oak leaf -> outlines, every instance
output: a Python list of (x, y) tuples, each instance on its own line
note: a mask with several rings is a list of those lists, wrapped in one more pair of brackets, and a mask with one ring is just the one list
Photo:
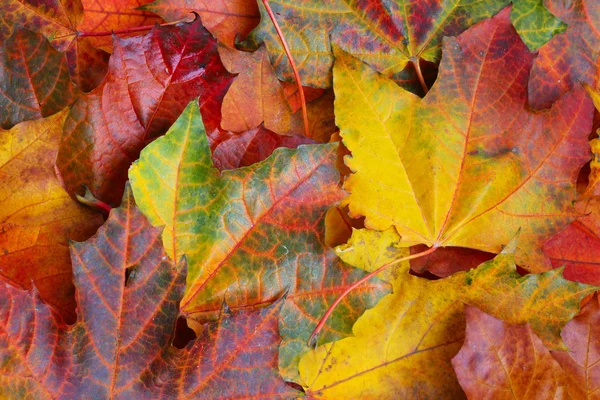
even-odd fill
[(338, 50), (334, 73), (336, 120), (345, 144), (352, 153), (346, 163), (354, 173), (346, 180), (344, 187), (351, 193), (347, 200), (352, 216), (366, 216), (366, 228), (381, 230), (394, 226), (402, 236), (405, 245), (450, 246), (467, 247), (497, 254), (521, 227), (518, 256), (521, 262), (533, 271), (546, 270), (551, 267), (539, 249), (544, 241), (577, 217), (571, 203), (575, 196), (575, 181), (580, 167), (589, 159), (587, 137), (591, 127), (592, 105), (581, 88), (562, 97), (549, 112), (535, 113), (528, 110), (526, 89), (529, 69), (534, 59), (513, 29), (507, 9), (455, 38), (446, 38), (439, 79), (424, 100), (403, 90), (350, 55)]
[(45, 119), (20, 123), (8, 131), (0, 130), (0, 277), (23, 289), (30, 289), (34, 284), (42, 300), (55, 307), (69, 323), (74, 320), (75, 312), (74, 291), (68, 245), (68, 240), (84, 240), (91, 236), (102, 223), (102, 216), (73, 201), (62, 187), (55, 173), (54, 164), (59, 146), (63, 123), (67, 114), (67, 109)]
[(560, 0), (545, 0), (545, 4), (553, 14), (569, 25), (565, 32), (557, 35), (550, 41), (539, 49), (539, 53), (531, 72), (532, 76), (529, 85), (529, 97), (531, 105), (535, 108), (547, 108), (563, 94), (575, 87), (582, 81), (596, 87), (600, 79), (600, 71), (598, 61), (600, 54), (600, 9), (596, 0), (575, 0), (567, 2)]
[(72, 103), (79, 93), (77, 89), (70, 81), (66, 58), (50, 44), (46, 38), (41, 34), (24, 29), (18, 29), (0, 45), (0, 129), (10, 129), (19, 122), (46, 117), (56, 113)]
[(146, 35), (122, 39), (115, 37), (115, 48), (110, 60), (109, 71), (103, 83), (93, 91), (82, 96), (75, 102), (65, 123), (57, 164), (69, 192), (78, 192), (82, 184), (87, 186), (97, 198), (111, 204), (118, 204), (127, 178), (127, 170), (144, 146), (165, 132), (192, 99), (200, 96), (200, 103), (211, 97), (214, 83), (215, 90), (219, 90), (219, 80), (229, 80), (229, 75), (219, 60), (214, 39), (198, 20), (190, 24), (186, 23), (166, 27), (156, 26)]
[(460, 383), (469, 398), (517, 399), (567, 399), (566, 380), (562, 369), (529, 326), (510, 324), (486, 314), (474, 307), (466, 306), (465, 311), (467, 323), (465, 342), (459, 353), (453, 358), (452, 363)]
[(0, 370), (0, 392), (3, 398), (18, 399), (27, 394), (42, 398), (58, 398), (171, 399), (248, 397), (289, 398), (297, 394), (277, 374), (278, 316), (282, 301), (267, 308), (233, 314), (224, 308), (217, 323), (206, 325), (196, 340), (180, 350), (171, 346), (174, 324), (178, 311), (178, 304), (185, 286), (185, 262), (176, 265), (167, 257), (161, 244), (159, 229), (153, 228), (135, 205), (131, 192), (127, 188), (121, 207), (112, 210), (108, 221), (99, 230), (97, 235), (86, 242), (71, 244), (73, 264), (78, 303), (78, 319), (76, 325), (68, 327), (41, 301), (35, 291), (26, 292), (6, 285), (0, 297), (0, 355), (3, 360)]
[[(303, 357), (299, 366), (307, 394), (313, 398), (336, 399), (365, 397), (372, 398), (462, 398), (462, 393), (450, 364), (463, 342), (464, 323), (463, 303), (474, 305), (491, 314), (513, 323), (529, 323), (547, 346), (556, 349), (563, 348), (560, 337), (561, 328), (578, 313), (580, 299), (595, 291), (596, 287), (567, 281), (562, 278), (560, 269), (535, 275), (519, 276), (514, 263), (515, 239), (494, 259), (470, 271), (457, 273), (447, 278), (431, 281), (410, 275), (408, 262), (388, 271), (383, 277), (392, 281), (394, 293), (383, 298), (373, 309), (366, 311), (353, 327), (354, 336), (321, 346)], [(337, 247), (338, 254), (347, 261), (371, 271), (385, 263), (398, 258), (400, 238), (392, 228), (384, 232), (370, 231), (355, 231), (349, 245)]]
[[(324, 244), (323, 220), (327, 210), (344, 196), (338, 185), (338, 175), (333, 165), (335, 154), (335, 145), (304, 145), (295, 150), (278, 149), (265, 161), (238, 170), (218, 172), (213, 166), (197, 104), (191, 103), (166, 135), (145, 148), (129, 174), (136, 200), (154, 226), (164, 226), (163, 241), (167, 252), (176, 259), (186, 254), (189, 268), (186, 291), (181, 304), (182, 312), (193, 329), (198, 330), (199, 324), (215, 319), (224, 298), (232, 310), (255, 308), (268, 304), (287, 292), (287, 300), (281, 313), (280, 328), (283, 340), (280, 350), (280, 367), (284, 377), (296, 377), (296, 364), (302, 352), (309, 350), (306, 344), (311, 331), (327, 307), (349, 286), (364, 275), (364, 271), (342, 264)], [(329, 321), (320, 337), (324, 341), (331, 341), (349, 334), (353, 323), (364, 310), (374, 305), (387, 290), (386, 283), (374, 279), (350, 295)]]
[(159, 15), (168, 22), (178, 21), (184, 18), (191, 18), (191, 11), (199, 14), (203, 24), (220, 42), (230, 46), (234, 46), (236, 38), (245, 38), (250, 31), (259, 23), (260, 16), (256, 0), (157, 0), (138, 9), (150, 11)]

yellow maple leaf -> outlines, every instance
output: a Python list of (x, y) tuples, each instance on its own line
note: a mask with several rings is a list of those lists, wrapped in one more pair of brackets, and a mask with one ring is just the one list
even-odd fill
[(334, 76), (336, 122), (344, 142), (353, 155), (345, 160), (354, 173), (345, 181), (345, 189), (351, 193), (347, 200), (352, 217), (365, 216), (365, 227), (384, 231), (393, 226), (401, 234), (404, 245), (458, 246), (498, 253), (516, 232), (522, 229), (517, 254), (519, 261), (533, 271), (547, 270), (551, 265), (539, 250), (543, 241), (571, 222), (577, 215), (572, 205), (575, 195), (575, 180), (580, 167), (589, 159), (587, 137), (591, 126), (592, 104), (581, 87), (564, 96), (547, 112), (532, 113), (527, 104), (527, 86), (529, 71), (534, 58), (513, 28), (506, 10), (455, 38), (445, 38), (439, 78), (424, 100), (401, 89), (390, 80), (349, 55), (337, 49)]

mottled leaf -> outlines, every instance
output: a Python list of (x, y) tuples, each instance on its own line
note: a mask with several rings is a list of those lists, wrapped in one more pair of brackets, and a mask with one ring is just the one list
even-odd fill
[(5, 39), (12, 35), (15, 30), (21, 27), (40, 33), (49, 38), (53, 38), (55, 47), (61, 50), (65, 50), (73, 40), (77, 25), (80, 23), (83, 17), (83, 7), (80, 0), (3, 0), (0, 4), (0, 43)]
[(566, 28), (566, 24), (552, 14), (544, 5), (544, 0), (514, 0), (511, 15), (511, 21), (524, 42), (531, 51), (535, 51), (551, 39), (556, 34), (563, 32)]
[(569, 25), (566, 32), (555, 36), (552, 40), (539, 49), (539, 53), (531, 72), (532, 76), (529, 85), (529, 98), (531, 105), (535, 108), (547, 108), (563, 94), (575, 87), (581, 82), (585, 82), (596, 87), (600, 78), (600, 72), (598, 68), (598, 60), (600, 56), (600, 9), (596, 0), (574, 0), (570, 1), (556, 0), (545, 0), (544, 4), (555, 15)]
[(200, 102), (212, 95), (212, 84), (229, 78), (218, 57), (215, 41), (198, 20), (190, 24), (184, 23), (174, 26), (163, 27), (157, 26), (145, 35), (126, 39), (115, 38), (115, 48), (110, 60), (109, 72), (102, 85), (93, 91), (80, 97), (71, 110), (64, 126), (63, 140), (56, 163), (70, 192), (79, 191), (82, 184), (86, 185), (96, 197), (108, 203), (115, 204), (120, 200), (129, 167), (144, 146), (165, 132), (183, 110), (190, 100), (200, 95)]
[(24, 29), (17, 29), (13, 35), (5, 40), (0, 47), (0, 128), (8, 129), (23, 121), (42, 118), (54, 114), (73, 102), (78, 94), (77, 90), (70, 80), (66, 57), (51, 46), (43, 35)]
[[(321, 87), (331, 87), (333, 55), (331, 51), (331, 42), (387, 76), (399, 77), (409, 61), (417, 61), (421, 58), (436, 63), (440, 59), (442, 37), (459, 34), (473, 24), (496, 13), (508, 4), (509, 0), (490, 0), (482, 2), (459, 0), (408, 0), (401, 3), (393, 0), (333, 0), (325, 2), (318, 0), (271, 0), (270, 4), (297, 64), (303, 84)], [(259, 43), (265, 43), (278, 76), (283, 80), (292, 78), (292, 72), (274, 27), (263, 6), (259, 3), (262, 18), (260, 24), (250, 35), (245, 46), (257, 48)]]
[(395, 226), (407, 246), (418, 244), (465, 247), (497, 253), (521, 227), (518, 256), (520, 262), (535, 271), (547, 270), (551, 266), (539, 249), (544, 241), (572, 221), (576, 215), (572, 206), (578, 170), (589, 159), (587, 137), (591, 127), (592, 105), (581, 88), (562, 97), (549, 112), (533, 113), (528, 109), (526, 87), (529, 68), (535, 57), (522, 42), (510, 23), (508, 9), (455, 38), (446, 38), (439, 79), (424, 100), (403, 90), (359, 61), (339, 50), (334, 68), (336, 100), (336, 120), (345, 144), (353, 154), (345, 162), (354, 173), (345, 182), (351, 216), (366, 216), (366, 228), (382, 230)]
[(248, 397), (276, 398), (293, 397), (295, 392), (277, 374), (278, 317), (281, 302), (265, 309), (233, 314), (225, 310), (216, 324), (208, 325), (195, 341), (182, 350), (172, 347), (173, 329), (185, 283), (185, 261), (177, 266), (167, 258), (160, 240), (160, 230), (152, 227), (135, 206), (130, 190), (126, 190), (121, 208), (112, 210), (108, 220), (95, 237), (83, 243), (73, 243), (71, 247), (78, 303), (78, 322), (69, 328), (42, 303), (35, 291), (27, 292), (6, 286), (0, 298), (0, 355), (3, 360), (0, 370), (0, 392), (3, 398), (20, 399), (29, 394), (39, 398), (184, 399)]
[(200, 15), (203, 25), (221, 42), (229, 46), (233, 46), (236, 38), (245, 38), (250, 31), (258, 24), (260, 17), (256, 0), (157, 0), (140, 8), (157, 14), (168, 21), (176, 21), (186, 18), (193, 18), (190, 13), (194, 12)]
[(568, 391), (573, 399), (600, 399), (600, 309), (597, 295), (582, 308), (581, 313), (566, 325), (561, 334), (563, 339), (569, 350), (565, 351), (552, 351), (552, 355), (565, 372)]
[[(393, 294), (384, 297), (373, 309), (366, 311), (353, 327), (354, 336), (321, 346), (307, 354), (300, 361), (300, 374), (309, 398), (340, 399), (373, 398), (381, 399), (416, 398), (456, 399), (464, 397), (450, 363), (462, 344), (465, 326), (464, 322), (463, 303), (475, 305), (486, 312), (514, 323), (529, 323), (535, 332), (542, 334), (549, 344), (560, 342), (560, 329), (579, 311), (579, 301), (598, 288), (565, 281), (558, 270), (520, 278), (513, 260), (516, 243), (512, 242), (494, 259), (470, 271), (457, 273), (447, 278), (432, 281), (410, 275), (408, 263), (404, 263), (387, 273), (394, 289)], [(350, 245), (337, 249), (339, 254), (363, 268), (372, 270), (397, 257), (399, 236), (391, 230), (385, 232), (367, 231), (354, 231)]]
[[(333, 165), (335, 158), (335, 145), (301, 145), (297, 150), (277, 149), (267, 160), (249, 167), (220, 173), (213, 167), (201, 119), (196, 105), (192, 102), (166, 135), (147, 147), (129, 172), (137, 203), (155, 226), (164, 226), (163, 241), (168, 253), (176, 259), (186, 254), (189, 265), (187, 288), (181, 305), (182, 311), (195, 331), (199, 329), (199, 324), (215, 318), (224, 298), (232, 310), (254, 308), (268, 304), (288, 292), (280, 323), (283, 342), (280, 351), (280, 367), (285, 377), (297, 376), (296, 363), (306, 346), (309, 335), (324, 311), (348, 286), (364, 276), (364, 271), (342, 265), (332, 251), (324, 246), (324, 213), (344, 195), (338, 186), (338, 175)], [(322, 341), (331, 341), (349, 334), (353, 323), (364, 310), (372, 306), (388, 289), (380, 280), (372, 280), (349, 296), (336, 311), (323, 330)]]
[(473, 307), (466, 307), (465, 311), (467, 323), (465, 342), (459, 353), (452, 360), (459, 382), (470, 399), (484, 399), (488, 398), (499, 399), (567, 399), (566, 386), (563, 371), (540, 340), (528, 325), (508, 324)]
[(75, 313), (74, 291), (67, 240), (84, 240), (91, 236), (103, 220), (100, 214), (95, 213), (71, 199), (62, 187), (54, 172), (54, 164), (58, 150), (63, 123), (66, 117), (67, 109), (52, 116), (38, 120), (20, 123), (8, 131), (0, 130), (0, 277), (23, 289), (30, 289), (34, 284), (41, 298), (60, 312), (66, 321), (73, 322)]

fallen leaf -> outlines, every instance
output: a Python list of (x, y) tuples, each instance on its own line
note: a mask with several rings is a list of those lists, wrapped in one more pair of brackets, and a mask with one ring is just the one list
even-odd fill
[(598, 61), (600, 54), (600, 8), (595, 0), (575, 0), (567, 2), (560, 0), (546, 0), (545, 4), (553, 14), (569, 25), (566, 32), (555, 36), (552, 40), (539, 49), (539, 54), (531, 71), (531, 79), (529, 83), (529, 102), (536, 109), (547, 108), (563, 94), (578, 86), (578, 82), (585, 82), (596, 87), (600, 79), (600, 73)]
[[(460, 398), (464, 397), (450, 363), (462, 344), (465, 326), (463, 308), (463, 303), (480, 307), (483, 311), (513, 323), (529, 323), (535, 332), (542, 335), (545, 343), (553, 348), (560, 348), (560, 329), (578, 313), (580, 300), (595, 291), (596, 287), (565, 281), (558, 270), (520, 277), (514, 263), (515, 239), (494, 259), (470, 271), (457, 273), (447, 278), (433, 281), (410, 275), (407, 261), (386, 273), (393, 286), (393, 294), (386, 296), (372, 309), (365, 312), (353, 327), (354, 336), (321, 346), (305, 355), (299, 363), (300, 374), (308, 396), (315, 399), (396, 398)], [(392, 229), (384, 232), (370, 231), (354, 231), (350, 244), (337, 248), (338, 254), (347, 261), (369, 270), (373, 270), (390, 261), (397, 259), (401, 252), (399, 235)]]
[(518, 399), (568, 399), (563, 371), (529, 326), (510, 324), (486, 314), (476, 308), (467, 306), (465, 310), (467, 323), (465, 343), (458, 354), (453, 358), (452, 363), (460, 383), (469, 398)]
[[(78, 27), (79, 31), (92, 33), (105, 32), (109, 32), (115, 30), (123, 30), (145, 26), (150, 26), (164, 22), (162, 19), (153, 13), (144, 10), (143, 6), (150, 2), (148, 0), (81, 0), (84, 11), (84, 17)], [(93, 36), (89, 37), (89, 41), (96, 47), (111, 52), (113, 43), (111, 35), (97, 37)], [(141, 34), (139, 32), (131, 32), (128, 36)]]
[(0, 4), (0, 43), (11, 35), (17, 28), (25, 28), (40, 33), (49, 38), (53, 38), (54, 46), (59, 50), (64, 51), (73, 41), (77, 26), (83, 18), (83, 7), (80, 0), (3, 0)]
[[(494, 256), (494, 254), (466, 248), (456, 247), (443, 247), (438, 249), (433, 253), (411, 260), (410, 262), (412, 270), (419, 274), (429, 272), (438, 277), (446, 277), (451, 275), (456, 272), (465, 271), (475, 268), (484, 262), (491, 260)], [(418, 245), (410, 248), (410, 253), (415, 254), (427, 250), (427, 246), (423, 245)]]
[(213, 152), (213, 162), (215, 167), (221, 171), (231, 169), (248, 166), (266, 159), (276, 148), (295, 148), (302, 144), (312, 144), (317, 143), (313, 140), (300, 135), (288, 136), (280, 135), (266, 129), (262, 125), (242, 133), (229, 132), (222, 130), (214, 130), (212, 134), (209, 134), (210, 146)]
[[(222, 117), (221, 126), (224, 130), (242, 132), (250, 130), (264, 123), (265, 129), (284, 135), (305, 134), (302, 113), (297, 111), (293, 112), (287, 100), (284, 88), (277, 78), (269, 62), (266, 51), (263, 46), (253, 53), (243, 52), (221, 45), (219, 49), (220, 57), (228, 71), (238, 75), (235, 79), (224, 98), (222, 104)], [(310, 124), (309, 137), (322, 142), (327, 142), (331, 136), (337, 129), (334, 122), (333, 99), (333, 94), (329, 93), (307, 104), (308, 120)]]
[(449, 246), (465, 247), (495, 253), (521, 228), (522, 232), (518, 252), (519, 262), (533, 271), (547, 270), (551, 265), (539, 249), (544, 241), (577, 217), (572, 205), (575, 195), (575, 183), (580, 167), (589, 159), (587, 137), (591, 127), (592, 105), (581, 88), (562, 97), (549, 112), (533, 113), (528, 109), (526, 87), (529, 68), (534, 58), (516, 33), (509, 20), (509, 9), (456, 37), (445, 39), (439, 79), (423, 101), (347, 54), (338, 50), (334, 73), (336, 120), (345, 144), (352, 153), (345, 161), (354, 173), (344, 181), (351, 216), (366, 216), (366, 228), (382, 230), (395, 226), (406, 245)]
[(356, 229), (364, 228), (364, 223), (363, 219), (357, 219), (351, 218), (348, 214), (348, 208), (339, 206), (328, 210), (325, 219), (325, 241), (328, 246), (333, 248), (346, 243), (352, 234), (353, 228)]
[(0, 49), (0, 128), (9, 129), (21, 122), (46, 117), (56, 113), (74, 101), (79, 93), (76, 87), (71, 83), (66, 60), (63, 54), (53, 48), (46, 38), (41, 34), (24, 29), (16, 29), (13, 34), (3, 42)]
[(27, 292), (5, 285), (0, 301), (0, 354), (4, 361), (0, 369), (0, 394), (9, 398), (21, 398), (20, 394), (35, 395), (40, 398), (102, 398), (125, 399), (139, 398), (168, 399), (255, 397), (279, 398), (296, 394), (277, 374), (277, 346), (280, 340), (277, 330), (278, 316), (282, 302), (261, 310), (232, 314), (225, 308), (218, 322), (207, 326), (197, 339), (182, 350), (172, 347), (171, 343), (179, 300), (185, 286), (185, 262), (176, 265), (166, 257), (160, 241), (160, 230), (153, 228), (137, 208), (128, 188), (125, 193), (121, 208), (112, 210), (107, 223), (99, 229), (98, 234), (86, 242), (71, 244), (75, 283), (77, 287), (78, 319), (74, 326), (68, 327), (42, 302), (35, 291)]
[[(308, 350), (306, 343), (311, 332), (324, 311), (347, 287), (365, 275), (363, 271), (343, 265), (336, 257), (334, 252), (324, 246), (324, 217), (327, 210), (343, 197), (334, 166), (336, 145), (301, 145), (297, 150), (277, 149), (267, 160), (242, 169), (219, 172), (213, 167), (198, 107), (192, 102), (164, 137), (146, 147), (130, 171), (130, 178), (136, 200), (153, 225), (164, 227), (163, 242), (168, 253), (177, 259), (186, 254), (189, 268), (186, 291), (180, 308), (194, 331), (203, 323), (215, 319), (224, 298), (232, 310), (255, 308), (269, 304), (287, 292), (287, 300), (281, 315), (280, 330), (283, 340), (280, 350), (280, 370), (285, 378), (297, 377), (297, 361), (303, 352)], [(324, 342), (337, 339), (350, 333), (352, 324), (365, 309), (372, 307), (387, 290), (387, 284), (374, 279), (346, 298), (325, 327), (320, 339)]]
[(57, 161), (57, 165), (70, 192), (78, 192), (82, 184), (87, 186), (96, 198), (114, 205), (120, 200), (127, 177), (127, 170), (144, 146), (165, 132), (192, 99), (200, 96), (200, 101), (211, 97), (214, 83), (217, 88), (220, 80), (229, 78), (218, 57), (215, 41), (198, 20), (193, 23), (164, 27), (157, 26), (145, 35), (126, 39), (115, 38), (115, 48), (110, 60), (109, 71), (102, 85), (91, 92), (80, 97), (72, 108), (65, 123), (62, 142)]
[[(232, 48), (220, 45), (219, 54), (225, 67), (230, 73), (238, 74), (224, 98), (222, 105), (222, 116), (221, 127), (225, 130), (241, 132), (255, 128), (264, 122), (265, 128), (281, 134), (292, 134), (292, 112), (285, 95), (283, 88), (280, 84), (269, 62), (266, 51), (263, 46), (253, 53), (238, 51)], [(301, 115), (297, 114), (297, 124), (302, 130), (302, 122)]]
[(564, 275), (566, 279), (573, 281), (596, 285), (600, 285), (600, 233), (592, 230), (583, 223), (578, 220), (576, 220), (565, 228), (565, 229), (545, 242), (543, 246), (543, 250), (550, 259), (554, 268), (565, 266)]
[(252, 0), (157, 0), (138, 9), (150, 11), (159, 15), (167, 21), (178, 21), (184, 18), (193, 18), (190, 13), (194, 12), (200, 15), (203, 24), (220, 42), (230, 46), (234, 46), (236, 38), (245, 38), (250, 31), (258, 24), (260, 17), (256, 1)]
[(91, 236), (103, 222), (102, 216), (72, 200), (62, 187), (54, 172), (54, 164), (58, 150), (63, 123), (67, 114), (67, 109), (45, 119), (20, 123), (8, 131), (0, 130), (0, 277), (23, 289), (30, 289), (34, 284), (42, 299), (59, 311), (66, 321), (73, 322), (75, 314), (74, 292), (68, 246), (68, 240), (84, 240)]
[(544, 5), (544, 0), (514, 0), (511, 13), (511, 19), (512, 23), (524, 42), (531, 51), (535, 51), (550, 40), (555, 35), (565, 31), (567, 25), (551, 13)]
[(600, 353), (600, 309), (597, 295), (582, 308), (581, 313), (572, 320), (567, 323), (561, 334), (563, 339), (569, 350), (565, 351), (552, 351), (552, 355), (565, 372), (568, 391), (573, 399), (598, 399), (600, 384)]
[[(269, 2), (286, 39), (293, 57), (296, 61), (303, 84), (320, 87), (331, 87), (333, 56), (330, 49), (332, 43), (365, 62), (378, 71), (388, 76), (400, 75), (409, 61), (422, 59), (437, 63), (440, 58), (441, 37), (457, 35), (475, 23), (493, 15), (508, 4), (508, 0), (494, 0), (462, 4), (461, 0), (433, 1), (410, 0), (403, 3), (388, 0), (366, 1), (347, 1), (337, 0), (325, 2), (315, 0), (278, 0)], [(257, 48), (260, 43), (265, 43), (272, 62), (280, 79), (292, 80), (292, 71), (272, 23), (263, 6), (259, 3), (262, 18), (258, 27), (251, 32), (244, 46), (248, 48)]]

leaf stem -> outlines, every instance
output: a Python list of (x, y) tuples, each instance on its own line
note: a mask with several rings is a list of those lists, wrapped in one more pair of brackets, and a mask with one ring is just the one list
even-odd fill
[(346, 289), (334, 302), (327, 310), (313, 331), (308, 341), (308, 346), (314, 348), (316, 345), (316, 340), (318, 335), (324, 326), (327, 320), (337, 306), (343, 299), (348, 294), (357, 287), (382, 271), (389, 267), (400, 263), (406, 261), (422, 257), (432, 253), (437, 249), (437, 245), (432, 247), (422, 252), (413, 254), (405, 257), (400, 258), (383, 265), (365, 276)]
[[(145, 31), (152, 29), (156, 24), (154, 25), (149, 25), (124, 29), (98, 32), (81, 32), (79, 31), (75, 34), (79, 37), (99, 37), (123, 34)], [(186, 20), (185, 18), (180, 20), (162, 24), (158, 26), (171, 26)]]
[(306, 106), (306, 102), (302, 85), (300, 77), (293, 58), (284, 36), (277, 22), (274, 14), (269, 4), (268, 0), (262, 0), (266, 10), (274, 26), (282, 44), (285, 52), (287, 56), (293, 72), (298, 88), (300, 96), (303, 119), (304, 126), (305, 136), (310, 138), (310, 131), (309, 126)]
[(425, 94), (429, 93), (428, 92), (428, 88), (423, 75), (420, 65), (419, 58), (417, 58), (411, 60), (415, 68), (416, 73), (421, 86)]

